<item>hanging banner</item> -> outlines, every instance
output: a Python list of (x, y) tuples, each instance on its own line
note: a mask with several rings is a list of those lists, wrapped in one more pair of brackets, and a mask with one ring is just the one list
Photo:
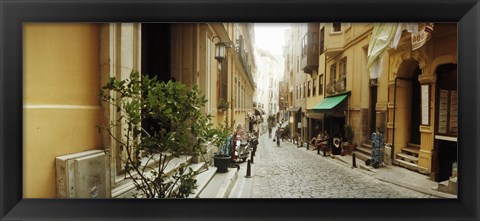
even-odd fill
[(370, 39), (367, 55), (367, 67), (370, 71), (370, 78), (374, 79), (379, 77), (382, 72), (381, 68), (382, 64), (382, 57), (384, 53), (393, 40), (395, 36), (397, 30), (398, 24), (396, 23), (378, 23), (373, 25), (372, 35)]
[(425, 23), (419, 25), (419, 31), (416, 33), (412, 33), (411, 39), (412, 43), (412, 51), (422, 47), (431, 37), (432, 35), (434, 24), (435, 23)]

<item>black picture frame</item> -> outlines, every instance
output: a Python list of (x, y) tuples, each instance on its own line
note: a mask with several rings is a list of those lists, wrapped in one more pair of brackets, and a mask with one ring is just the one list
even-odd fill
[[(479, 76), (480, 5), (477, 0), (402, 0), (383, 1), (379, 0), (301, 0), (295, 1), (273, 0), (245, 1), (235, 0), (191, 0), (95, 1), (83, 0), (68, 1), (48, 0), (28, 1), (0, 0), (0, 66), (1, 70), (0, 81), (0, 220), (7, 220), (270, 220), (406, 220), (480, 220), (479, 191), (479, 124)], [(459, 167), (458, 199), (407, 199), (401, 200), (379, 199), (205, 199), (163, 200), (110, 199), (96, 200), (40, 199), (22, 199), (23, 154), (22, 149), (23, 116), (22, 51), (22, 22), (227, 22), (241, 22), (400, 22), (458, 22), (458, 90), (459, 122), (458, 145)]]

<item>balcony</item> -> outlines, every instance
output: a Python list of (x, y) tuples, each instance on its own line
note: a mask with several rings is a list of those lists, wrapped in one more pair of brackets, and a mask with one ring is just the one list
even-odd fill
[(304, 73), (311, 74), (314, 72), (312, 71), (318, 71), (319, 61), (319, 23), (309, 23), (307, 33), (303, 42), (302, 51), (304, 55), (301, 61), (301, 66), (304, 72)]
[(244, 71), (247, 75), (253, 86), (256, 87), (256, 86), (253, 80), (252, 69), (251, 65), (249, 63), (249, 55), (247, 51), (246, 53), (245, 46), (245, 40), (243, 36), (244, 35), (240, 35), (238, 39), (236, 41), (236, 45), (235, 50), (236, 54), (239, 59), (241, 65)]
[(342, 92), (346, 91), (346, 80), (345, 76), (341, 76), (339, 80), (336, 81), (335, 86), (335, 91), (338, 92)]
[(334, 82), (329, 82), (326, 87), (326, 92), (329, 94), (334, 94), (336, 92), (335, 87), (336, 83)]
[(325, 36), (325, 47), (324, 52), (326, 56), (330, 57), (334, 57), (338, 55), (344, 51), (344, 45), (345, 47), (344, 40), (344, 32), (343, 30), (338, 32), (331, 32), (331, 30), (328, 32), (330, 33)]
[(327, 94), (331, 95), (334, 94), (344, 92), (346, 91), (346, 79), (344, 76), (340, 76), (340, 78), (336, 81), (330, 82), (327, 84), (326, 89)]

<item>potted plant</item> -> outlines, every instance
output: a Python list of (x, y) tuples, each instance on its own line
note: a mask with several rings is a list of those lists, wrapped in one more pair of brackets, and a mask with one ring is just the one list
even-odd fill
[(229, 101), (228, 103), (225, 99), (221, 98), (219, 101), (217, 108), (218, 111), (221, 112), (228, 110), (229, 106)]
[(220, 130), (222, 135), (220, 135), (217, 144), (218, 148), (218, 152), (213, 155), (214, 165), (216, 168), (217, 166), (217, 172), (223, 173), (228, 172), (229, 165), (231, 160), (231, 155), (232, 141), (233, 137), (228, 129), (225, 128)]
[(351, 153), (354, 149), (356, 145), (353, 142), (354, 136), (355, 136), (352, 126), (348, 124), (347, 123), (344, 127), (345, 131), (345, 137), (348, 143), (346, 146), (347, 147), (346, 151), (347, 153)]
[[(224, 121), (225, 125), (221, 125), (219, 129), (215, 129), (215, 143), (218, 148), (218, 152), (213, 155), (214, 166), (217, 167), (217, 172), (223, 173), (228, 171), (229, 165), (231, 160), (231, 156), (233, 144), (233, 135), (231, 130), (229, 126), (228, 116), (228, 112), (226, 112), (225, 119)], [(225, 104), (225, 110), (229, 108), (229, 103), (227, 102), (223, 104)]]
[[(126, 173), (125, 178), (131, 180), (136, 188), (135, 197), (150, 198), (186, 198), (197, 188), (195, 177), (197, 173), (188, 168), (188, 155), (201, 154), (201, 145), (213, 139), (214, 134), (210, 120), (211, 116), (202, 112), (201, 108), (207, 101), (197, 86), (190, 87), (178, 82), (161, 82), (155, 78), (151, 78), (138, 72), (132, 71), (129, 78), (122, 80), (110, 78), (100, 91), (100, 97), (104, 108), (115, 111), (119, 117), (111, 119), (102, 127), (112, 139), (117, 151), (116, 158), (122, 162), (122, 168)], [(175, 157), (179, 159), (183, 155), (185, 160), (176, 170), (167, 169), (175, 166), (169, 165)]]

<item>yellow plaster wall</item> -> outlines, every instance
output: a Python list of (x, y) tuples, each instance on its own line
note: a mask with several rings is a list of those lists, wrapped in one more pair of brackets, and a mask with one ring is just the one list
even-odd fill
[(100, 124), (101, 118), (100, 109), (98, 105), (98, 91), (100, 86), (99, 41), (99, 24), (51, 24), (32, 23), (24, 25), (24, 148), (24, 175), (23, 198), (54, 198), (56, 190), (54, 161), (56, 156), (101, 148), (101, 138), (96, 126)]

